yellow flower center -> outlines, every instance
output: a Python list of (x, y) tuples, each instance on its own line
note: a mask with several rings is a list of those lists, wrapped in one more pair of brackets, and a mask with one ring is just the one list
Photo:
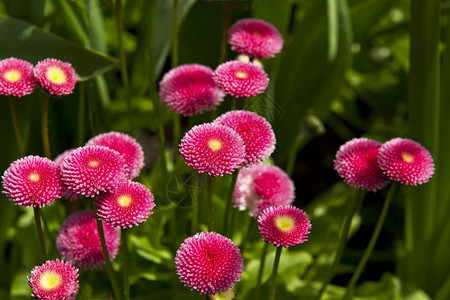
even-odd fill
[(95, 160), (93, 160), (88, 163), (90, 167), (94, 168), (98, 166), (99, 164), (99, 162)]
[(404, 152), (403, 151), (402, 156), (403, 160), (408, 163), (413, 162), (414, 158), (411, 154)]
[(39, 283), (42, 289), (49, 290), (57, 288), (61, 283), (62, 281), (61, 275), (53, 271), (45, 271), (41, 276)]
[(249, 76), (247, 72), (241, 71), (237, 71), (235, 74), (237, 78), (244, 79), (248, 77)]
[(118, 200), (117, 200), (120, 206), (125, 207), (129, 206), (132, 200), (130, 196), (128, 195), (123, 195), (119, 197)]
[(56, 84), (61, 84), (66, 83), (67, 80), (65, 72), (60, 68), (56, 67), (49, 67), (47, 70), (46, 75), (49, 80)]
[(34, 182), (36, 182), (40, 180), (40, 177), (38, 173), (35, 172), (31, 173), (28, 177), (28, 179)]
[(220, 149), (221, 149), (222, 145), (222, 142), (218, 140), (214, 139), (213, 139), (208, 142), (208, 146), (214, 151), (216, 151)]
[(5, 72), (3, 76), (5, 80), (10, 82), (13, 83), (20, 80), (22, 78), (22, 74), (18, 71), (13, 69), (14, 70), (10, 70), (6, 72)]
[(275, 223), (277, 227), (281, 230), (285, 232), (292, 230), (294, 226), (294, 219), (288, 216), (280, 216), (275, 219)]

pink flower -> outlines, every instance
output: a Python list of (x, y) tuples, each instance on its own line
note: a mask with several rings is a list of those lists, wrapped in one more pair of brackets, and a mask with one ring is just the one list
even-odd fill
[(258, 163), (269, 157), (275, 149), (275, 144), (276, 142), (275, 135), (270, 124), (267, 120), (255, 113), (243, 110), (234, 110), (226, 113), (222, 115), (213, 122), (226, 126), (237, 132), (244, 142), (245, 148), (245, 158), (242, 164), (243, 166), (247, 166)]
[(78, 269), (73, 266), (70, 262), (65, 262), (57, 259), (52, 261), (49, 260), (40, 266), (35, 266), (31, 272), (31, 276), (27, 278), (29, 284), (32, 289), (32, 297), (35, 298), (45, 300), (74, 300), (79, 290), (78, 277)]
[(151, 211), (155, 205), (153, 201), (154, 197), (147, 187), (142, 184), (137, 182), (128, 181), (118, 185), (113, 192), (105, 193), (99, 196), (96, 201), (97, 213), (104, 222), (114, 227), (119, 226), (123, 228), (131, 227), (145, 221), (152, 213)]
[(93, 197), (102, 191), (111, 191), (121, 182), (125, 181), (128, 173), (127, 167), (123, 158), (118, 151), (102, 146), (85, 146), (76, 149), (69, 153), (63, 161), (61, 165), (61, 173), (62, 179), (67, 188), (76, 193), (88, 197)]
[(215, 84), (212, 78), (213, 74), (213, 70), (208, 67), (198, 64), (185, 64), (177, 67), (165, 74), (160, 84), (160, 93), (161, 101), (170, 108), (178, 113), (186, 116), (198, 114), (208, 111), (213, 110), (222, 102), (225, 95)]
[(245, 151), (245, 147), (241, 137), (234, 131), (226, 126), (215, 124), (206, 123), (193, 127), (183, 138), (180, 145), (180, 149), (181, 155), (188, 166), (192, 167), (202, 173), (206, 172), (210, 175), (215, 176), (221, 176), (225, 173), (230, 174), (236, 169), (240, 167), (244, 159)]
[(26, 61), (19, 59), (11, 57), (0, 61), (0, 95), (20, 97), (31, 94), (36, 87), (36, 84), (33, 73), (33, 65)]
[(92, 138), (88, 141), (86, 145), (89, 146), (96, 145), (101, 146), (105, 146), (114, 150), (120, 153), (123, 157), (127, 166), (129, 171), (127, 175), (127, 179), (132, 179), (138, 177), (140, 172), (144, 165), (144, 153), (141, 145), (132, 137), (124, 133), (116, 132), (108, 132), (96, 136)]
[(285, 205), (292, 204), (295, 196), (294, 191), (294, 185), (292, 181), (284, 171), (277, 166), (261, 164), (241, 169), (238, 175), (234, 191), (233, 201), (235, 206), (242, 210), (248, 209), (249, 215), (256, 218), (264, 209), (273, 206)]
[(254, 57), (261, 58), (269, 58), (280, 52), (283, 47), (283, 40), (277, 28), (271, 24), (259, 19), (246, 18), (248, 19), (242, 19), (236, 22), (228, 31), (228, 41), (234, 51)]
[[(57, 248), (63, 258), (69, 261), (76, 266), (88, 269), (93, 268), (98, 268), (104, 261), (95, 214), (92, 210), (86, 210), (84, 211), (78, 211), (69, 216), (62, 225), (56, 241)], [(120, 243), (120, 232), (119, 228), (114, 228), (102, 222), (105, 238), (107, 248), (110, 259), (114, 259), (117, 253)]]
[(377, 159), (380, 167), (387, 176), (391, 179), (407, 185), (419, 185), (428, 182), (434, 173), (435, 169), (433, 159), (428, 150), (418, 143), (410, 139), (394, 138), (383, 144), (379, 150)]
[(269, 80), (267, 75), (263, 69), (250, 63), (246, 63), (241, 61), (228, 61), (218, 66), (215, 71), (213, 77), (215, 82), (226, 94), (238, 97), (246, 97), (255, 96), (264, 92), (268, 85)]
[(280, 246), (288, 247), (297, 245), (307, 241), (307, 236), (311, 227), (310, 221), (304, 211), (296, 207), (289, 205), (284, 206), (270, 207), (264, 210), (258, 218), (258, 227), (264, 241), (275, 244), (277, 247)]
[(60, 176), (57, 165), (48, 158), (30, 155), (15, 161), (10, 166), (4, 173), (2, 177), (4, 192), (16, 205), (21, 205), (25, 207), (33, 206), (36, 207), (41, 207), (45, 205), (49, 205), (56, 199), (61, 198), (62, 189), (62, 185)]
[(34, 69), (34, 75), (39, 84), (46, 90), (51, 94), (59, 96), (68, 95), (72, 93), (78, 78), (76, 74), (70, 63), (60, 61), (60, 60), (52, 58), (48, 58), (37, 63)]
[(378, 141), (365, 138), (355, 138), (342, 145), (336, 155), (334, 162), (334, 167), (340, 177), (342, 177), (347, 184), (356, 188), (375, 192), (379, 189), (381, 189), (389, 183), (389, 178), (384, 175), (377, 162), (377, 155), (381, 145)]
[(232, 287), (239, 279), (243, 270), (243, 260), (238, 248), (231, 240), (217, 233), (211, 232), (202, 232), (196, 234), (192, 237), (187, 238), (177, 251), (175, 261), (177, 273), (181, 281), (192, 290), (196, 290), (201, 294), (215, 294), (226, 291)]
[[(73, 201), (78, 199), (82, 197), (80, 194), (78, 194), (71, 190), (62, 182), (62, 198), (69, 199), (67, 200)], [(60, 154), (53, 160), (60, 170), (61, 170), (61, 165), (64, 160), (67, 156), (69, 154), (76, 149), (69, 149)]]

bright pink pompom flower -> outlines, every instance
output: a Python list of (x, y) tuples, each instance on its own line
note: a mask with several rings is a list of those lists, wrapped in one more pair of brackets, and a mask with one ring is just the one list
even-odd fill
[(241, 210), (247, 209), (250, 216), (255, 218), (265, 209), (272, 206), (287, 205), (292, 204), (295, 196), (294, 191), (294, 185), (292, 181), (284, 171), (277, 166), (260, 164), (241, 169), (238, 175), (234, 191), (234, 195), (233, 199), (235, 207), (237, 207)]
[(202, 173), (206, 172), (210, 175), (215, 176), (221, 176), (225, 173), (230, 174), (236, 169), (240, 167), (244, 159), (245, 152), (245, 148), (243, 140), (234, 130), (222, 125), (207, 123), (195, 126), (189, 131), (186, 134), (181, 141), (180, 148), (181, 155), (188, 166), (192, 167)]
[(192, 290), (196, 290), (201, 294), (209, 294), (211, 295), (226, 291), (232, 287), (239, 279), (243, 270), (243, 260), (238, 248), (231, 240), (217, 233), (211, 232), (200, 232), (191, 237), (187, 238), (177, 251), (175, 261), (177, 273), (181, 281)]
[(414, 185), (414, 186), (428, 182), (434, 173), (435, 169), (433, 159), (428, 150), (418, 143), (410, 139), (394, 138), (383, 144), (378, 153), (378, 164), (385, 174), (391, 179), (407, 185)]
[(180, 114), (187, 116), (203, 113), (205, 111), (213, 110), (222, 102), (225, 95), (215, 84), (212, 78), (213, 74), (213, 70), (208, 67), (198, 64), (185, 64), (177, 67), (165, 74), (160, 84), (160, 93), (161, 101), (173, 110)]
[(296, 207), (289, 205), (284, 206), (270, 207), (264, 210), (258, 218), (258, 227), (264, 241), (275, 244), (277, 247), (280, 246), (288, 247), (297, 245), (307, 241), (307, 236), (311, 227), (310, 221), (304, 211)]
[(59, 96), (68, 95), (72, 93), (76, 83), (78, 81), (78, 77), (75, 72), (70, 63), (60, 61), (60, 60), (52, 58), (48, 58), (37, 63), (34, 69), (34, 75), (38, 83), (46, 90), (53, 95)]
[(2, 177), (3, 183), (4, 193), (13, 201), (18, 205), (26, 207), (32, 206), (37, 207), (41, 207), (45, 205), (49, 205), (56, 199), (61, 197), (63, 187), (57, 165), (48, 158), (30, 155), (15, 161), (10, 166), (4, 173)]
[(63, 182), (71, 191), (86, 197), (93, 197), (103, 191), (111, 191), (121, 182), (125, 181), (128, 170), (123, 157), (119, 152), (104, 146), (86, 146), (75, 149), (62, 161), (60, 169)]
[(96, 201), (97, 213), (104, 222), (114, 227), (118, 226), (124, 228), (135, 226), (143, 222), (152, 214), (151, 210), (155, 207), (153, 195), (146, 186), (140, 183), (131, 181), (127, 181), (118, 185), (113, 192), (105, 193), (99, 196)]
[(37, 86), (35, 80), (33, 73), (33, 65), (26, 61), (19, 59), (11, 57), (6, 59), (0, 60), (0, 95), (20, 97), (31, 94), (36, 87)]
[(36, 266), (31, 272), (31, 276), (26, 278), (32, 290), (32, 297), (43, 300), (74, 300), (79, 290), (78, 277), (78, 269), (73, 266), (70, 262), (65, 262), (57, 259), (53, 261), (48, 261), (40, 266)]
[(245, 158), (242, 164), (244, 166), (249, 166), (253, 164), (256, 164), (268, 158), (272, 154), (275, 149), (275, 144), (276, 142), (275, 135), (269, 122), (264, 118), (253, 112), (242, 110), (235, 110), (226, 113), (217, 118), (214, 122), (215, 123), (227, 126), (237, 132), (244, 142), (245, 148)]
[(132, 179), (138, 177), (140, 172), (144, 165), (144, 153), (141, 145), (132, 137), (124, 133), (116, 132), (108, 132), (96, 136), (90, 139), (86, 144), (86, 146), (98, 145), (99, 146), (105, 146), (114, 150), (120, 153), (123, 157), (128, 168), (127, 178)]
[(356, 188), (375, 192), (387, 185), (390, 181), (388, 177), (384, 175), (377, 162), (377, 155), (381, 145), (378, 141), (365, 138), (354, 138), (341, 146), (336, 155), (334, 162), (334, 167), (340, 177), (342, 177), (347, 184)]
[(232, 26), (230, 28), (228, 32), (228, 41), (234, 51), (253, 57), (262, 58), (269, 58), (280, 52), (283, 47), (283, 40), (277, 28), (271, 24), (259, 19), (248, 18), (246, 19), (242, 19), (238, 21)]
[[(64, 198), (70, 201), (74, 201), (82, 197), (82, 195), (78, 194), (71, 190), (62, 182), (63, 188), (62, 194), (62, 198)], [(60, 170), (61, 169), (61, 165), (64, 160), (74, 149), (69, 149), (60, 154), (53, 160)]]
[(215, 71), (213, 77), (215, 82), (226, 94), (238, 97), (248, 97), (255, 96), (264, 92), (268, 85), (269, 80), (267, 75), (263, 69), (251, 63), (247, 63), (240, 61), (228, 61), (218, 66)]
[[(57, 248), (63, 258), (76, 266), (87, 269), (94, 268), (98, 268), (104, 261), (95, 214), (92, 210), (86, 210), (84, 211), (78, 211), (69, 216), (62, 225), (56, 241)], [(114, 259), (118, 251), (120, 243), (120, 229), (111, 227), (102, 221), (106, 244), (110, 259)]]

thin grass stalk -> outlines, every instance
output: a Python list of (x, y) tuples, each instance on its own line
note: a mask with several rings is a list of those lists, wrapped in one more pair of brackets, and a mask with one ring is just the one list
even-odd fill
[(212, 185), (213, 177), (208, 175), (206, 177), (207, 203), (207, 219), (208, 231), (213, 231), (213, 225), (214, 227), (213, 220), (213, 211), (212, 192)]
[(276, 290), (276, 286), (277, 276), (279, 264), (280, 259), (283, 246), (279, 246), (281, 247), (277, 247), (272, 274), (270, 283), (269, 294), (269, 300), (275, 300)]
[(127, 233), (127, 229), (122, 227), (121, 232), (122, 251), (123, 271), (123, 290), (124, 300), (129, 300), (130, 298), (129, 283), (129, 261), (128, 248)]
[(40, 208), (38, 207), (33, 206), (34, 216), (37, 233), (38, 238), (40, 247), (43, 260), (46, 261), (48, 258), (48, 256), (46, 248), (44, 234), (42, 228), (40, 212)]
[(50, 94), (46, 92), (43, 100), (42, 119), (41, 128), (42, 126), (42, 135), (43, 143), (44, 153), (47, 158), (52, 159), (50, 145), (48, 131), (48, 114), (49, 106)]
[(17, 113), (16, 106), (16, 102), (15, 104), (16, 99), (12, 97), (9, 97), (10, 107), (11, 116), (15, 133), (16, 139), (21, 156), (21, 157), (25, 156), (25, 149), (23, 141), (19, 123)]
[(223, 231), (225, 236), (227, 236), (229, 231), (228, 232), (229, 228), (230, 220), (230, 213), (232, 210), (233, 196), (236, 183), (239, 172), (237, 169), (232, 175), (231, 182), (229, 188), (228, 195), (226, 200), (226, 204), (224, 218), (224, 229)]
[(257, 284), (255, 294), (255, 299), (259, 299), (260, 294), (261, 290), (261, 285), (264, 272), (266, 257), (269, 245), (269, 243), (265, 242), (264, 241), (264, 246), (261, 254), (260, 263), (257, 280)]

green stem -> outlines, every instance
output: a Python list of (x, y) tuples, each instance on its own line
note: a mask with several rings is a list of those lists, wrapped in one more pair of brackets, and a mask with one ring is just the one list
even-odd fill
[(344, 221), (343, 227), (342, 227), (334, 261), (330, 271), (328, 272), (328, 276), (324, 282), (322, 286), (316, 299), (320, 300), (332, 278), (335, 272), (336, 268), (340, 261), (342, 257), (343, 251), (347, 242), (349, 235), (352, 220), (354, 216), (358, 210), (364, 198), (364, 194), (363, 190), (358, 189), (356, 192), (355, 198), (348, 208), (347, 214)]
[(16, 109), (15, 98), (11, 97), (9, 97), (11, 115), (15, 133), (16, 139), (21, 156), (21, 157), (25, 156), (25, 148), (24, 146), (22, 137)]
[(174, 68), (178, 66), (179, 62), (179, 38), (178, 40), (179, 34), (178, 12), (179, 10), (179, 0), (174, 0), (173, 3), (173, 12), (172, 25), (173, 29), (172, 34), (172, 49), (171, 47), (172, 52), (171, 54), (172, 68)]
[(191, 235), (195, 234), (197, 232), (198, 222), (198, 210), (199, 212), (198, 206), (200, 193), (200, 175), (197, 171), (193, 171), (195, 172), (192, 176), (193, 180), (192, 181), (193, 190), (192, 193), (193, 199), (192, 199), (191, 220)]
[(259, 299), (260, 294), (261, 290), (261, 285), (264, 271), (266, 258), (267, 253), (269, 245), (269, 243), (265, 242), (264, 241), (264, 246), (263, 250), (261, 254), (260, 265), (258, 273), (257, 281), (257, 285), (255, 293), (255, 299)]
[(181, 128), (181, 117), (178, 113), (174, 112), (173, 115), (173, 148), (174, 146), (173, 155), (173, 162), (176, 167), (176, 163), (179, 156), (179, 144), (181, 140), (180, 136)]
[(207, 199), (207, 217), (208, 231), (213, 231), (213, 212), (212, 193), (212, 183), (213, 177), (209, 176), (206, 176)]
[(127, 229), (122, 228), (121, 231), (122, 248), (123, 270), (123, 288), (124, 300), (128, 300), (130, 299), (129, 286), (129, 259), (128, 252), (127, 233)]
[(229, 187), (228, 196), (226, 200), (226, 205), (224, 217), (224, 233), (225, 237), (228, 233), (228, 229), (230, 216), (231, 209), (232, 211), (233, 196), (236, 183), (239, 171), (235, 171), (232, 175), (231, 182)]
[(293, 174), (294, 168), (296, 160), (297, 154), (304, 139), (304, 135), (300, 132), (296, 137), (294, 142), (289, 152), (289, 155), (286, 167), (286, 172), (290, 178)]
[(228, 44), (227, 42), (228, 30), (230, 26), (230, 21), (231, 17), (230, 10), (226, 10), (225, 13), (223, 21), (222, 29), (221, 42), (220, 54), (219, 59), (219, 64), (225, 62), (227, 55), (227, 48)]
[(270, 284), (269, 296), (269, 300), (275, 300), (276, 290), (276, 284), (278, 268), (282, 250), (284, 248), (281, 246), (277, 248), (274, 263), (271, 279)]
[(160, 156), (162, 160), (164, 176), (166, 177), (168, 173), (168, 166), (166, 157), (165, 152), (165, 144), (166, 142), (164, 128), (162, 123), (159, 123), (158, 126), (158, 130), (159, 150), (159, 156)]
[(389, 209), (389, 207), (396, 189), (399, 184), (398, 182), (393, 182), (389, 190), (388, 194), (386, 198), (380, 215), (378, 220), (374, 231), (367, 247), (357, 267), (357, 268), (353, 274), (347, 287), (347, 290), (344, 299), (351, 299), (356, 284), (371, 255), (376, 243), (384, 223), (387, 214)]
[(43, 102), (42, 119), (42, 133), (44, 152), (46, 157), (50, 159), (51, 159), (51, 152), (49, 140), (48, 129), (48, 114), (49, 106), (50, 94), (46, 93), (45, 94)]
[(79, 96), (78, 111), (78, 145), (84, 145), (85, 133), (84, 129), (85, 123), (86, 96), (85, 89), (85, 85), (82, 81), (80, 84)]
[(34, 216), (37, 233), (40, 246), (43, 259), (46, 260), (48, 259), (48, 255), (46, 250), (44, 234), (43, 233), (41, 221), (40, 212), (40, 208), (34, 206), (33, 208), (34, 212)]
[(241, 244), (239, 248), (240, 248), (241, 253), (243, 252), (247, 243), (250, 238), (252, 230), (256, 222), (256, 219), (252, 217), (249, 223), (245, 234), (243, 237)]

